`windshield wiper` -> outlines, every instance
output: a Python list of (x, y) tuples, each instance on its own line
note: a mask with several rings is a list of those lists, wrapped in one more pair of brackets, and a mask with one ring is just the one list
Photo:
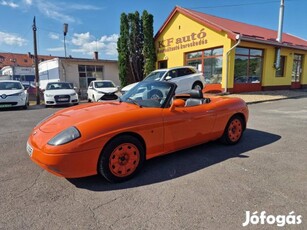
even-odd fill
[(135, 100), (130, 97), (126, 99), (130, 101), (134, 104), (137, 105), (141, 108), (143, 107)]

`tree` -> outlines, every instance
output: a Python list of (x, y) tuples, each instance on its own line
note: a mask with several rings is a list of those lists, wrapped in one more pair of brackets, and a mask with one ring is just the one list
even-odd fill
[(126, 85), (130, 82), (131, 76), (131, 71), (129, 65), (129, 55), (130, 57), (128, 45), (129, 39), (129, 26), (128, 19), (126, 14), (122, 13), (121, 16), (120, 32), (120, 36), (117, 42), (118, 55), (119, 69), (119, 77), (121, 84), (122, 87)]
[(143, 38), (142, 25), (139, 14), (137, 11), (133, 14), (131, 12), (128, 16), (128, 17), (130, 28), (129, 38), (130, 38), (129, 46), (130, 56), (129, 60), (134, 82), (142, 81), (143, 77), (143, 65), (144, 67), (143, 60), (142, 50), (143, 48)]
[(144, 10), (142, 16), (142, 22), (144, 38), (143, 52), (144, 58), (144, 75), (146, 76), (155, 69), (156, 58), (155, 47), (153, 36), (153, 15), (149, 14), (146, 10)]
[(120, 35), (118, 41), (118, 46), (119, 76), (122, 86), (135, 82), (140, 81), (149, 73), (155, 69), (156, 56), (155, 51), (153, 33), (153, 16), (144, 11), (141, 20), (138, 11), (134, 13), (130, 13), (127, 15), (123, 12), (121, 16)]

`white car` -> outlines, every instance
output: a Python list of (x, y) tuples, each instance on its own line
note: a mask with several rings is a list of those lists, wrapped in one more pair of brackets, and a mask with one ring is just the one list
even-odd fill
[(14, 107), (20, 107), (24, 109), (27, 109), (29, 105), (29, 99), (27, 91), (21, 83), (21, 82), (13, 80), (0, 80), (0, 110), (1, 108)]
[(52, 105), (77, 105), (79, 102), (78, 94), (76, 92), (72, 84), (67, 82), (49, 82), (46, 86), (46, 88), (44, 92), (44, 102), (46, 107)]
[(90, 102), (94, 102), (108, 100), (117, 100), (121, 95), (121, 94), (118, 87), (110, 80), (95, 80), (91, 82), (88, 88), (87, 93), (88, 101)]
[[(176, 83), (177, 85), (176, 94), (181, 93), (188, 92), (192, 89), (202, 90), (205, 84), (204, 77), (201, 72), (200, 72), (195, 68), (191, 66), (184, 66), (180, 67), (177, 67), (165, 69), (159, 69), (152, 72), (142, 81), (170, 81)], [(124, 87), (121, 91), (123, 94), (135, 86), (138, 82), (130, 84)]]

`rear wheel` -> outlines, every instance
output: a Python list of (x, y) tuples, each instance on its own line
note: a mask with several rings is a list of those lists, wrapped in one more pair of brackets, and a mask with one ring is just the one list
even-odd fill
[(223, 135), (221, 139), (221, 141), (225, 144), (231, 145), (235, 144), (239, 142), (242, 136), (244, 129), (244, 123), (243, 119), (239, 116), (236, 115), (231, 118), (227, 124)]
[(192, 89), (198, 90), (202, 90), (203, 88), (203, 84), (200, 82), (195, 82), (192, 87)]
[(145, 151), (143, 146), (141, 142), (135, 137), (128, 135), (124, 135), (115, 138), (108, 143), (105, 148), (102, 152), (98, 164), (98, 172), (103, 176), (110, 182), (122, 182), (130, 179), (139, 171), (143, 164), (145, 159)]

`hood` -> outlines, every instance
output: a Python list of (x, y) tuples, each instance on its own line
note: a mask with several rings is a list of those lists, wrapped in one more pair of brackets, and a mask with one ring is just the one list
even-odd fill
[(111, 88), (96, 88), (96, 90), (100, 93), (114, 93), (118, 91), (118, 88), (114, 87), (109, 87)]
[(132, 88), (137, 84), (140, 82), (136, 82), (131, 84), (130, 84), (122, 88), (121, 91), (125, 91), (125, 92), (130, 90)]
[(54, 90), (46, 90), (45, 89), (44, 94), (53, 95), (64, 95), (76, 93), (74, 89), (58, 89)]
[(10, 96), (11, 95), (26, 92), (22, 89), (19, 89), (15, 90), (0, 90), (0, 97), (3, 95)]
[(43, 132), (48, 133), (57, 133), (69, 127), (74, 126), (78, 127), (80, 125), (90, 123), (100, 123), (108, 118), (112, 118), (116, 115), (133, 110), (140, 109), (137, 105), (127, 103), (123, 102), (98, 102), (96, 103), (90, 103), (72, 107), (62, 110), (56, 113), (52, 116), (40, 124), (38, 128)]

